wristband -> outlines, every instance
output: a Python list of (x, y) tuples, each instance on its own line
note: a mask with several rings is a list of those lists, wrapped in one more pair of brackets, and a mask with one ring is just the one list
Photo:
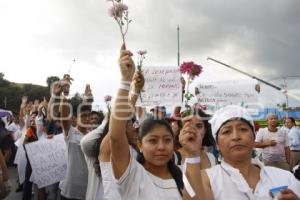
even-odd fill
[(131, 91), (131, 94), (135, 96), (139, 96), (139, 93), (137, 93), (133, 91)]
[(187, 192), (191, 198), (193, 198), (197, 195), (196, 194), (189, 182), (185, 174), (183, 174), (183, 179), (184, 187)]
[(194, 157), (186, 158), (184, 163), (182, 167), (183, 172), (185, 175), (186, 171), (186, 168), (187, 164), (196, 164), (200, 163), (201, 159), (199, 155), (198, 157)]
[(185, 159), (185, 163), (194, 164), (200, 163), (201, 159), (199, 155), (198, 157), (193, 157), (187, 158)]
[(127, 84), (121, 83), (119, 87), (119, 89), (126, 90), (126, 91), (130, 91), (130, 84)]
[(200, 156), (196, 157), (194, 157), (186, 158), (184, 163), (182, 167), (183, 173), (183, 178), (184, 186), (187, 192), (191, 198), (195, 197), (196, 195), (185, 174), (186, 172), (186, 165), (189, 164), (198, 164), (202, 161), (201, 160)]
[(131, 81), (121, 81), (121, 84), (130, 85), (131, 85)]

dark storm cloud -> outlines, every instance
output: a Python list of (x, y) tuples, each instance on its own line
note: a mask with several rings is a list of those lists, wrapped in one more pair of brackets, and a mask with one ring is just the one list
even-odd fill
[[(128, 46), (134, 49), (143, 48), (148, 50), (149, 54), (148, 64), (170, 63), (175, 65), (177, 60), (177, 39), (176, 26), (180, 24), (180, 42), (182, 58), (197, 57), (208, 57), (215, 51), (219, 52), (218, 58), (223, 58), (222, 52), (227, 44), (235, 48), (234, 55), (225, 55), (232, 57), (229, 61), (236, 61), (242, 69), (254, 74), (254, 68), (260, 72), (259, 76), (270, 77), (300, 74), (299, 66), (300, 60), (300, 28), (298, 20), (300, 19), (300, 1), (296, 0), (269, 0), (265, 1), (257, 0), (252, 1), (236, 0), (229, 1), (207, 0), (177, 0), (167, 1), (132, 0), (126, 1), (129, 5), (130, 15), (133, 20), (127, 38)], [(94, 58), (98, 55), (105, 55), (109, 51), (116, 51), (121, 42), (117, 26), (107, 14), (108, 2), (104, 1), (73, 1), (69, 0), (59, 4), (60, 19), (55, 23), (57, 28), (45, 36), (36, 37), (43, 41), (60, 49), (71, 56), (75, 55), (88, 60), (92, 63), (97, 64)], [(53, 8), (53, 16), (58, 11)]]
[(207, 1), (191, 1), (175, 0), (173, 1), (164, 1), (161, 4), (156, 1), (147, 1), (144, 13), (135, 21), (143, 21), (143, 25), (139, 24), (139, 28), (131, 31), (137, 33), (134, 38), (139, 38), (137, 42), (143, 42), (148, 41), (148, 45), (153, 49), (155, 54), (164, 55), (164, 59), (172, 59), (176, 54), (177, 45), (176, 42), (176, 25), (179, 24), (181, 28), (180, 37), (181, 48), (182, 54), (186, 56), (193, 55), (205, 55), (214, 50), (223, 48), (225, 44), (232, 44), (240, 53), (231, 56), (243, 64), (244, 68), (253, 73), (252, 68), (259, 67), (263, 76), (276, 76), (289, 75), (297, 73), (300, 75), (299, 65), (300, 61), (299, 53), (300, 51), (300, 28), (298, 20), (300, 17), (300, 1), (282, 1), (278, 0), (272, 1), (262, 1), (258, 0), (252, 1)]

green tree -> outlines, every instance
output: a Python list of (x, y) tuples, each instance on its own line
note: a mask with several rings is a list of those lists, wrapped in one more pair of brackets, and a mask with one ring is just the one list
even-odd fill
[(7, 87), (9, 85), (9, 81), (5, 80), (4, 77), (5, 76), (4, 73), (0, 72), (0, 87)]
[(70, 100), (71, 106), (72, 104), (73, 111), (73, 115), (77, 116), (75, 115), (77, 115), (77, 110), (79, 105), (82, 103), (83, 99), (81, 95), (77, 92)]
[(61, 79), (59, 77), (55, 76), (51, 76), (49, 77), (48, 77), (46, 81), (47, 83), (48, 88), (50, 88), (53, 82), (54, 83), (55, 81), (59, 81)]

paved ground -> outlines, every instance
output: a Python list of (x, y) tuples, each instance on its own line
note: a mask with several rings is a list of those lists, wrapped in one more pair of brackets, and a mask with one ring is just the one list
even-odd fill
[(16, 193), (15, 191), (17, 187), (17, 175), (18, 177), (17, 171), (15, 167), (10, 167), (9, 170), (9, 180), (12, 186), (12, 188), (11, 192), (8, 197), (5, 198), (5, 200), (21, 200), (22, 198), (22, 192), (20, 192)]

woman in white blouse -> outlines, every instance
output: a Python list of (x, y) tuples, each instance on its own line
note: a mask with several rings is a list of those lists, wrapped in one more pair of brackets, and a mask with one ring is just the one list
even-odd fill
[[(183, 190), (183, 185), (182, 174), (180, 170), (174, 163), (172, 159), (173, 157), (174, 146), (172, 130), (170, 126), (167, 122), (160, 120), (148, 119), (143, 122), (139, 131), (139, 147), (140, 149), (139, 162), (131, 158), (128, 142), (126, 135), (126, 125), (132, 114), (133, 110), (131, 106), (128, 102), (129, 91), (135, 69), (134, 63), (131, 58), (132, 53), (126, 50), (124, 44), (121, 49), (120, 61), (121, 80), (121, 84), (111, 113), (109, 133), (111, 149), (111, 162), (114, 176), (118, 185), (118, 189), (122, 199), (139, 200), (148, 200), (165, 199), (172, 200), (189, 199), (189, 195)], [(198, 162), (187, 165), (187, 177), (193, 177), (191, 173), (195, 169), (199, 169)], [(186, 153), (189, 157), (199, 153), (187, 148), (186, 151), (190, 150), (190, 154)], [(196, 180), (190, 179), (192, 186), (195, 186)], [(190, 142), (186, 138), (187, 143)], [(190, 192), (190, 196), (194, 196)]]
[(203, 170), (200, 175), (203, 182), (203, 189), (202, 194), (204, 198), (210, 200), (210, 199), (221, 200), (225, 199), (254, 200), (265, 199), (263, 200), (273, 199), (269, 192), (276, 188), (282, 188), (278, 193), (276, 199), (285, 200), (299, 200), (300, 190), (300, 184), (290, 172), (272, 167), (266, 167), (251, 160), (252, 151), (254, 147), (255, 135), (253, 121), (247, 110), (241, 107), (232, 105), (223, 108), (216, 112), (210, 122), (212, 126), (212, 131), (220, 151), (223, 157), (222, 163), (209, 169)]

